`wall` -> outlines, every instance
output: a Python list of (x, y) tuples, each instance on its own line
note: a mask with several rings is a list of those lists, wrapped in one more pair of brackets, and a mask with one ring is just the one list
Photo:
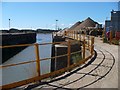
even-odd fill
[[(5, 34), (0, 36), (1, 38), (2, 36), (2, 46), (11, 45), (25, 44), (29, 44), (37, 42), (36, 41), (36, 33), (28, 33), (24, 34)], [(23, 47), (19, 47), (5, 48), (2, 49), (2, 63), (3, 63), (7, 60), (15, 55), (25, 48), (25, 46)]]
[[(67, 58), (69, 57), (65, 56), (63, 57), (61, 57), (54, 59), (51, 60), (51, 72), (53, 72), (53, 71), (61, 69), (67, 67)], [(54, 45), (52, 47), (52, 57), (61, 55), (66, 54), (67, 54), (68, 50), (68, 46), (66, 41), (64, 44), (56, 45), (58, 46)], [(81, 50), (81, 47), (80, 42), (76, 41), (76, 42), (71, 43), (71, 53), (74, 52), (79, 51), (77, 50)], [(75, 62), (76, 56), (77, 58), (79, 54), (79, 58), (81, 55), (81, 53), (79, 53), (76, 55), (71, 55), (70, 64), (76, 63)], [(58, 42), (58, 40), (59, 39), (57, 37), (52, 38), (55, 40), (53, 41), (57, 40)], [(57, 39), (56, 39), (54, 38), (57, 38)], [(61, 42), (61, 39), (60, 40)]]

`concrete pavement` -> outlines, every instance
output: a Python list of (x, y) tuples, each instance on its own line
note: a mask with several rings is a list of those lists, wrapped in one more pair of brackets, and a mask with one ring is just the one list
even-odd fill
[[(118, 88), (118, 46), (114, 45), (107, 44), (102, 42), (103, 41), (99, 39), (101, 38), (96, 37), (95, 40), (95, 51), (97, 52), (97, 56), (96, 58), (91, 64), (84, 68), (80, 70), (78, 70), (74, 73), (62, 79), (54, 81), (55, 82), (49, 82), (38, 86), (31, 90), (43, 89), (47, 89), (47, 88), (52, 90), (53, 89), (71, 89), (78, 88), (76, 89), (91, 88)], [(63, 75), (56, 78), (58, 78), (63, 77), (69, 73), (70, 72), (67, 72)], [(82, 66), (75, 68), (78, 69), (82, 67)]]

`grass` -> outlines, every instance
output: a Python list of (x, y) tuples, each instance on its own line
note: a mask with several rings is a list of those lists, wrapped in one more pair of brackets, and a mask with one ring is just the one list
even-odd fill
[(82, 61), (82, 57), (79, 53), (77, 54), (72, 55), (73, 64), (74, 63), (76, 63), (80, 61), (81, 59)]
[(107, 37), (106, 39), (104, 36), (103, 41), (103, 43), (108, 43)]
[[(119, 45), (119, 40), (118, 40), (114, 38), (113, 38), (111, 42), (111, 43), (115, 45)], [(104, 37), (103, 39), (103, 43), (110, 43), (110, 41), (106, 40), (108, 39)]]
[(116, 40), (115, 38), (113, 39), (112, 40), (112, 44), (119, 45), (119, 40)]

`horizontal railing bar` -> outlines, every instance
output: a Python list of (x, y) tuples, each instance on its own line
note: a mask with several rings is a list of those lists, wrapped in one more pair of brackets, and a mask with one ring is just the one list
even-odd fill
[[(11, 66), (15, 66), (23, 64), (28, 64), (29, 63), (36, 62), (36, 60), (32, 60), (34, 61), (21, 62), (22, 63), (11, 64), (0, 66), (0, 68), (10, 67)], [(46, 58), (40, 59), (41, 61), (51, 59), (57, 58), (61, 57), (68, 56), (68, 54), (63, 54), (65, 55), (54, 56), (56, 57)], [(74, 54), (81, 52), (82, 51), (79, 51), (71, 53), (71, 55)]]
[(44, 60), (57, 58), (61, 57), (68, 56), (68, 54), (63, 54), (65, 55), (54, 56), (56, 57), (46, 58), (40, 59), (42, 62)]
[(0, 48), (5, 48), (18, 47), (29, 46), (33, 46), (35, 44), (21, 44), (17, 45), (11, 45), (7, 46), (9, 45), (5, 46), (0, 46)]
[(17, 66), (18, 65), (31, 63), (35, 62), (37, 61), (33, 60), (31, 61), (23, 62), (14, 64), (2, 65), (1, 64), (0, 68), (3, 68), (13, 66)]
[[(17, 47), (30, 46), (34, 46), (36, 44), (20, 44), (18, 45), (12, 45), (0, 46), (0, 48), (6, 48)], [(41, 43), (37, 45), (41, 45), (54, 44), (58, 44), (65, 43), (65, 41), (63, 42), (55, 42), (51, 43), (53, 42), (49, 43)]]
[(66, 42), (64, 41), (62, 42), (57, 42), (45, 43), (41, 43), (37, 45), (42, 45), (53, 44), (61, 44)]
[(85, 61), (86, 61), (93, 56), (91, 55), (86, 58), (82, 60), (77, 63), (73, 64), (68, 67), (63, 68), (59, 70), (57, 70), (53, 72), (41, 75), (42, 76), (37, 76), (29, 79), (17, 82), (16, 82), (9, 84), (1, 86), (0, 87), (5, 88), (3, 89), (8, 89), (15, 88), (15, 87), (24, 85), (30, 83), (38, 81), (43, 79), (48, 78), (53, 76), (64, 72), (78, 66), (85, 63)]
[[(21, 44), (17, 45), (11, 45), (7, 46), (9, 45), (5, 46), (0, 46), (0, 48), (5, 48), (18, 47), (29, 46), (33, 46), (35, 44)], [(53, 42), (49, 43), (43, 43), (37, 45), (41, 45), (54, 44), (60, 44), (65, 43), (65, 41), (63, 42), (57, 42), (51, 43)], [(77, 40), (76, 38), (75, 40)], [(72, 41), (71, 40), (71, 42), (72, 42)], [(73, 42), (74, 42), (74, 41), (73, 40)]]
[[(23, 64), (28, 64), (29, 63), (36, 62), (36, 60), (32, 60), (34, 61), (21, 62), (22, 63), (11, 64), (0, 66), (0, 68), (10, 67), (11, 66), (15, 66)], [(68, 56), (68, 54), (63, 54), (65, 55), (54, 56), (56, 57), (46, 58), (40, 59), (41, 61), (51, 59), (57, 58), (61, 57)], [(71, 55), (77, 53), (78, 53), (82, 51), (79, 51), (71, 53)]]
[(83, 51), (81, 49), (80, 51), (72, 52), (71, 55), (81, 52)]

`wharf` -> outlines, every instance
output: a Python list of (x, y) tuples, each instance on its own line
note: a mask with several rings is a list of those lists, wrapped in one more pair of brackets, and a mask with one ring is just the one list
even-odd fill
[[(46, 84), (40, 85), (32, 89), (32, 90), (43, 89), (74, 89), (91, 88), (110, 88), (108, 89), (112, 88), (117, 89), (118, 87), (118, 47), (120, 50), (120, 46), (112, 45), (104, 43), (99, 39), (101, 38), (96, 37), (95, 40), (95, 50), (97, 54), (97, 56), (95, 60), (89, 65), (88, 66), (83, 68), (84, 69), (80, 69), (83, 65), (75, 69), (73, 69), (77, 71), (72, 74), (70, 74), (72, 72), (68, 72), (63, 75), (56, 77), (56, 79), (58, 78), (62, 78), (53, 82), (49, 81)], [(88, 63), (86, 61), (86, 63), (84, 65)], [(68, 76), (65, 75), (69, 74)]]

